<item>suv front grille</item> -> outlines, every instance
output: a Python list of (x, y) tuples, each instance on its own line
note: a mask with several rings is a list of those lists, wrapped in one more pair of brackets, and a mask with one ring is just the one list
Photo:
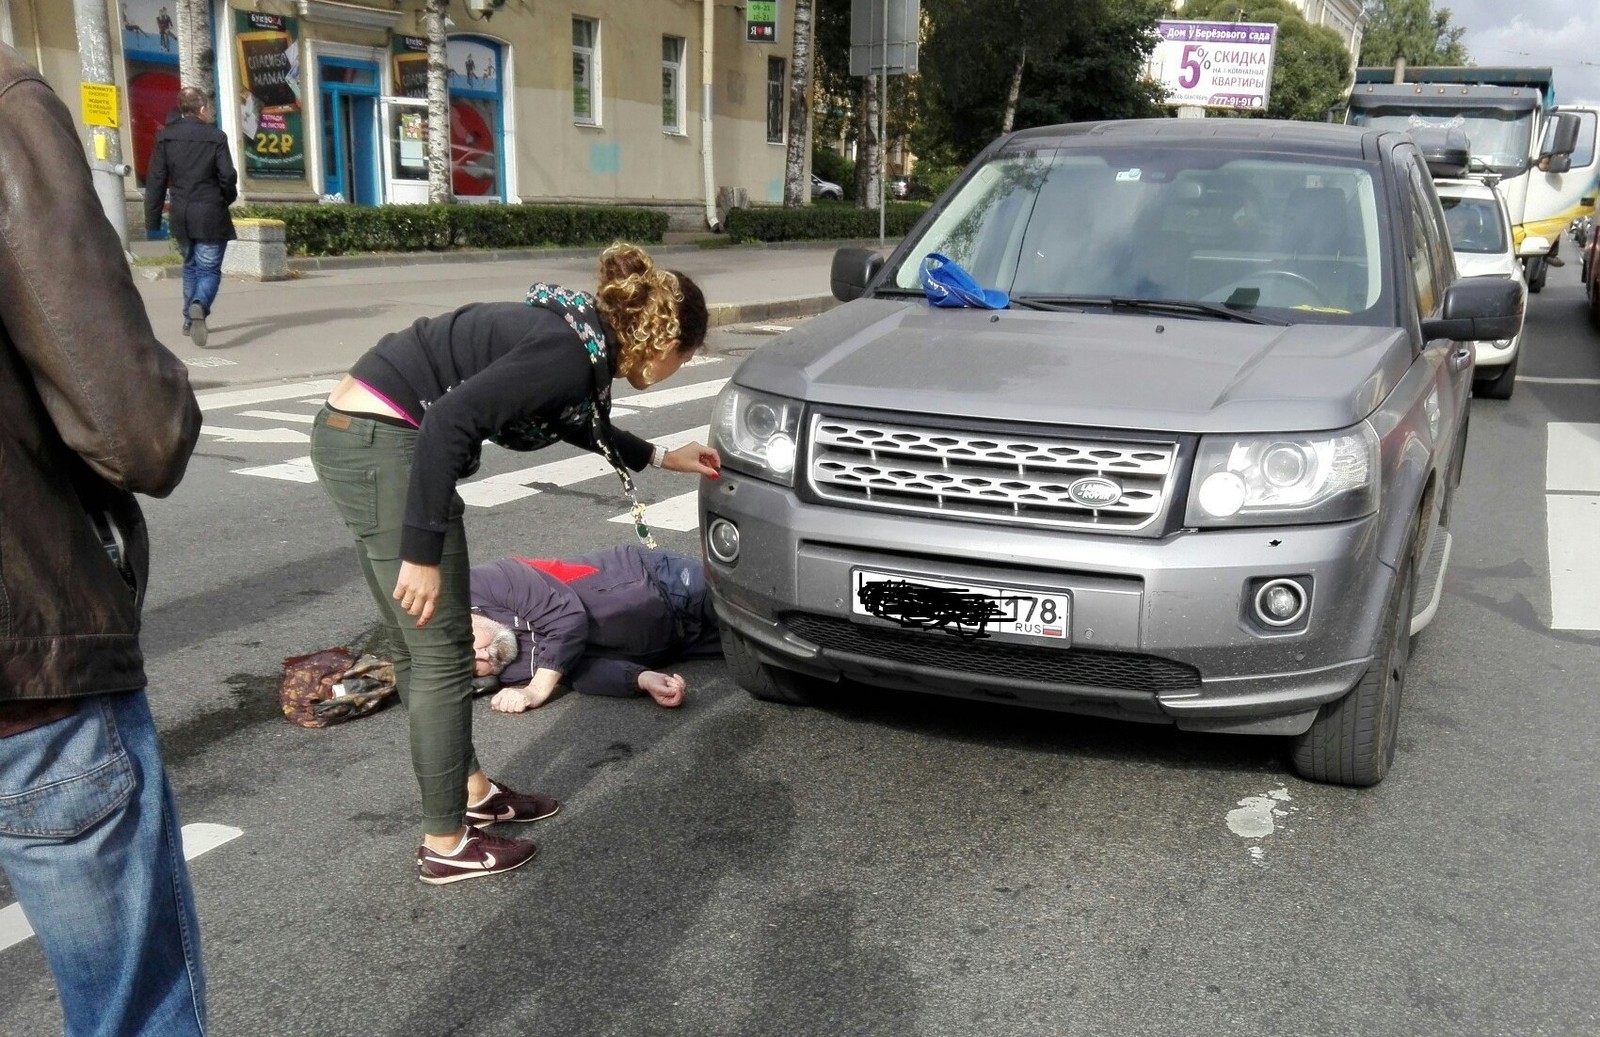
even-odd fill
[[(1171, 441), (1139, 441), (957, 431), (818, 414), (811, 424), (809, 476), (812, 488), (822, 499), (851, 505), (1004, 523), (1131, 533), (1145, 529), (1163, 513), (1176, 467), (1177, 445)], [(1082, 483), (1087, 476), (1114, 483), (1121, 493), (1109, 503), (1088, 492), (1105, 486)]]
[(957, 673), (1148, 693), (1177, 691), (1200, 688), (1200, 675), (1193, 667), (1160, 657), (1131, 653), (1026, 645), (987, 639), (965, 639), (938, 632), (908, 632), (803, 613), (792, 613), (782, 617), (788, 629), (825, 650), (853, 656), (934, 667)]

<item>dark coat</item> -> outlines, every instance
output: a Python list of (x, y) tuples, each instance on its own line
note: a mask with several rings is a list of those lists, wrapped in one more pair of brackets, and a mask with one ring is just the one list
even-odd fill
[(162, 128), (157, 137), (147, 174), (144, 201), (146, 229), (153, 232), (159, 228), (163, 204), (170, 189), (169, 229), (173, 237), (181, 242), (233, 240), (236, 236), (228, 206), (237, 198), (237, 175), (231, 159), (226, 135), (219, 129), (194, 117), (185, 117)]
[[(93, 188), (77, 128), (69, 111), (13, 49), (0, 44), (0, 700), (68, 698), (142, 688), (146, 684), (138, 635), (149, 557), (146, 529), (134, 492), (164, 497), (177, 486), (199, 434), (201, 417), (184, 365), (156, 340), (121, 246)], [(102, 546), (90, 514), (109, 515), (122, 539), (133, 592)]]
[[(511, 628), (518, 636), (519, 654), (500, 676), (504, 685), (525, 685), (537, 668), (557, 669), (574, 689), (587, 694), (622, 695), (638, 693), (637, 676), (646, 666), (685, 656), (718, 652), (715, 625), (707, 629), (708, 600), (702, 580), (696, 580), (693, 591), (680, 592), (676, 607), (660, 582), (657, 564), (666, 555), (630, 545), (610, 548), (565, 561), (510, 558), (472, 567), (471, 577), (472, 610)], [(699, 561), (678, 555), (671, 559), (672, 568), (699, 567)]]

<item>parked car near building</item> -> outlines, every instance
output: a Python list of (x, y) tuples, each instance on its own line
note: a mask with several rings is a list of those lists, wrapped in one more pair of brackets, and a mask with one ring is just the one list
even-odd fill
[[(1518, 281), (1526, 288), (1524, 265), (1517, 254), (1508, 213), (1499, 192), (1491, 185), (1476, 179), (1434, 179), (1442, 206), (1458, 271), (1463, 276), (1496, 276)], [(1503, 339), (1475, 342), (1474, 394), (1500, 400), (1511, 398), (1521, 355), (1522, 336), (1519, 323), (1518, 333)]]
[[(1037, 128), (1003, 137), (984, 151), (890, 256), (849, 248), (835, 255), (831, 283), (843, 305), (758, 348), (719, 395), (711, 426), (725, 474), (699, 491), (707, 573), (734, 678), (755, 697), (803, 704), (822, 681), (857, 682), (1224, 732), (1284, 736), (1302, 776), (1357, 786), (1381, 781), (1392, 763), (1411, 637), (1434, 617), (1449, 557), (1449, 514), (1465, 451), (1474, 341), (1510, 337), (1521, 320), (1523, 287), (1502, 277), (1458, 278), (1440, 205), (1419, 147), (1403, 132), (1262, 120), (1151, 120)], [(928, 255), (944, 255), (1010, 303), (1005, 309), (935, 309), (918, 282)]]
[(815, 174), (811, 174), (811, 198), (816, 199), (827, 199), (843, 201), (843, 187), (836, 183), (824, 180)]

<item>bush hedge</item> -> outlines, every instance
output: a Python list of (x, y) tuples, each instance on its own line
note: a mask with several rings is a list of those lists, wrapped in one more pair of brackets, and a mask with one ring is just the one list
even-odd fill
[[(848, 240), (876, 238), (879, 231), (879, 212), (875, 209), (862, 209), (834, 204), (791, 208), (767, 206), (729, 210), (724, 227), (732, 240), (770, 242), (813, 240)], [(885, 234), (892, 238), (903, 238), (928, 208), (928, 204), (913, 202), (890, 202), (887, 207), (885, 217)]]
[(670, 218), (663, 212), (634, 208), (586, 206), (512, 205), (242, 205), (234, 210), (236, 217), (276, 219), (285, 222), (287, 251), (294, 256), (325, 256), (380, 252), (437, 251), (552, 246), (589, 246), (624, 240), (645, 244), (661, 242)]

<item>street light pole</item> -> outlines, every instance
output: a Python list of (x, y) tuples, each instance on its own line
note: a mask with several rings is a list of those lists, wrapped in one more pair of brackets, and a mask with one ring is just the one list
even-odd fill
[[(131, 170), (123, 161), (119, 134), (114, 126), (95, 125), (90, 127), (90, 151), (89, 164), (95, 189), (105, 215), (116, 233), (124, 253), (128, 251), (129, 240), (123, 180)], [(115, 88), (110, 52), (108, 6), (103, 0), (74, 0), (75, 28), (80, 50), (81, 82), (88, 85)]]
[(887, 154), (887, 117), (888, 95), (889, 0), (883, 0), (883, 38), (879, 113), (880, 125), (878, 137), (878, 183), (880, 216), (879, 239), (880, 250), (886, 244)]

